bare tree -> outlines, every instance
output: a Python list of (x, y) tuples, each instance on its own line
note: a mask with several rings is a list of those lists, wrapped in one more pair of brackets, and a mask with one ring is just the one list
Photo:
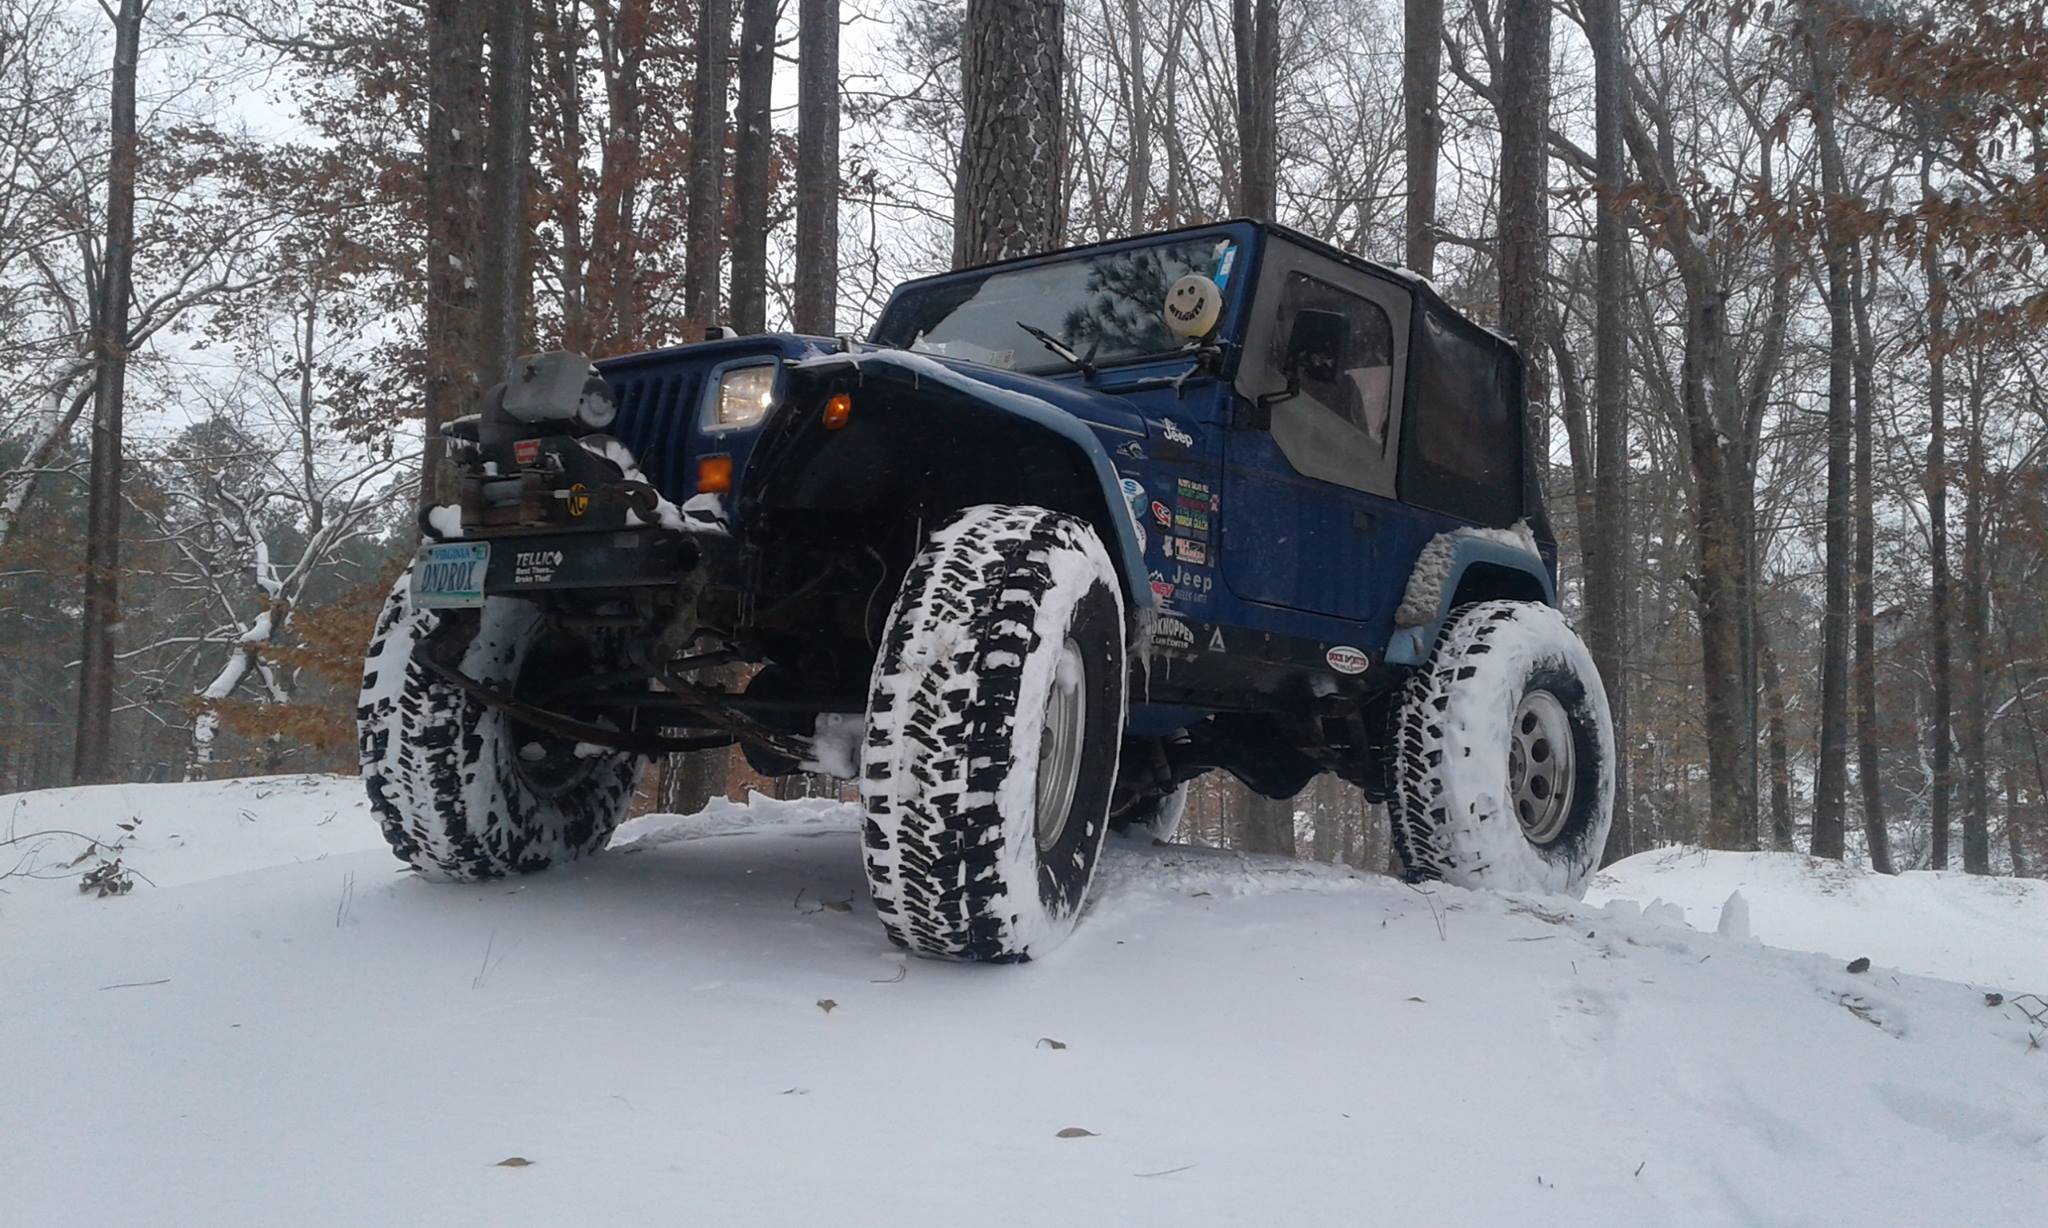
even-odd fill
[(291, 702), (293, 669), (277, 660), (274, 650), (287, 642), (309, 591), (348, 547), (374, 535), (392, 499), (385, 486), (406, 459), (384, 450), (352, 450), (338, 465), (329, 454), (331, 421), (320, 398), (317, 374), (323, 353), (321, 296), (311, 287), (292, 306), (290, 350), (277, 364), (250, 372), (252, 435), (262, 451), (232, 464), (233, 478), (204, 473), (199, 481), (171, 486), (145, 512), (156, 538), (170, 547), (168, 578), (181, 591), (203, 595), (217, 621), (200, 635), (165, 646), (137, 645), (128, 655), (147, 656), (156, 648), (174, 645), (176, 657), (195, 660), (203, 648), (219, 651), (219, 665), (196, 691), (185, 778), (202, 778), (211, 766), (223, 707), (254, 680), (263, 704), (279, 705)]
[(1864, 272), (1865, 262), (1858, 253), (1851, 265), (1851, 291), (1856, 339), (1854, 375), (1854, 459), (1855, 543), (1854, 576), (1855, 633), (1853, 679), (1855, 694), (1858, 773), (1867, 851), (1874, 871), (1893, 874), (1879, 745), (1874, 596), (1875, 535), (1873, 418), (1876, 396), (1874, 375), (1875, 351)]
[(146, 7), (143, 0), (121, 0), (115, 19), (115, 44), (109, 127), (111, 143), (106, 209), (104, 258), (92, 333), (95, 379), (82, 624), (83, 638), (72, 778), (80, 783), (110, 780), (116, 634), (122, 611), (120, 594), (124, 445), (123, 415), (129, 346), (129, 317), (138, 158), (136, 92), (141, 27)]
[(651, 0), (621, 0), (615, 5), (599, 5), (594, 8), (606, 89), (605, 137), (590, 236), (592, 321), (605, 338), (604, 349), (632, 347), (641, 343), (642, 323), (638, 260), (641, 200), (648, 174), (644, 161), (646, 110), (642, 78), (650, 43)]
[(1819, 754), (1811, 844), (1812, 856), (1838, 860), (1843, 857), (1846, 794), (1850, 544), (1850, 457), (1853, 428), (1854, 343), (1850, 281), (1851, 245), (1839, 231), (1847, 205), (1847, 177), (1835, 123), (1837, 85), (1831, 50), (1824, 42), (1817, 17), (1809, 10), (1800, 23), (1811, 70), (1812, 112), (1822, 162), (1825, 299), (1830, 323), (1828, 379), (1825, 577)]
[(483, 205), (482, 246), (492, 257), (479, 262), (479, 383), (489, 384), (501, 379), (525, 343), (532, 240), (530, 209), (532, 6), (529, 0), (489, 0), (488, 29), (491, 62), (488, 83), (487, 161), (481, 183)]
[(772, 161), (771, 99), (774, 73), (777, 0), (741, 0), (741, 38), (733, 177), (733, 209), (731, 275), (731, 323), (740, 333), (758, 333), (766, 330), (767, 258)]
[(1990, 874), (1990, 861), (1987, 741), (1987, 678), (1986, 643), (1989, 633), (1986, 544), (1989, 492), (1987, 488), (1985, 444), (1985, 359), (1981, 350), (1976, 353), (1967, 394), (1963, 461), (1964, 535), (1961, 583), (1963, 639), (1960, 746), (1964, 769), (1962, 823), (1964, 870), (1973, 874)]
[(424, 155), (426, 221), (425, 354), (426, 393), (420, 498), (423, 506), (452, 502), (442, 426), (472, 411), (479, 393), (479, 360), (485, 327), (480, 296), (485, 98), (483, 55), (486, 5), (469, 0), (427, 0), (427, 123)]
[(1628, 683), (1624, 639), (1629, 480), (1627, 339), (1624, 318), (1627, 270), (1627, 239), (1623, 197), (1627, 189), (1622, 113), (1625, 82), (1619, 0), (1587, 0), (1585, 23), (1594, 58), (1596, 164), (1595, 265), (1593, 468), (1593, 521), (1580, 527), (1586, 550), (1585, 606), (1588, 646), (1608, 692), (1616, 746), (1614, 816), (1605, 856), (1610, 862), (1634, 853), (1629, 764)]
[(1405, 263), (1424, 277), (1434, 276), (1436, 206), (1441, 128), (1438, 99), (1442, 52), (1443, 0), (1406, 0), (1404, 7), (1403, 89), (1407, 178), (1405, 230)]
[(799, 27), (799, 62), (796, 257), (793, 326), (800, 333), (828, 335), (836, 333), (839, 284), (838, 241), (840, 108), (839, 103), (839, 0), (802, 0)]
[(1291, 799), (1273, 799), (1243, 788), (1236, 809), (1232, 847), (1247, 852), (1294, 856), (1297, 850), (1295, 834), (1295, 802)]
[(1150, 216), (1148, 197), (1150, 185), (1152, 131), (1146, 67), (1144, 24), (1140, 0), (1124, 0), (1122, 11), (1127, 52), (1124, 74), (1126, 85), (1125, 104), (1130, 123), (1130, 143), (1125, 190), (1129, 229), (1134, 233), (1145, 230)]
[(1056, 247), (1064, 228), (1057, 195), (1063, 168), (1062, 74), (1064, 65), (1062, 0), (968, 0), (961, 59), (964, 126), (956, 194), (955, 263), (967, 266)]
[(1236, 208), (1242, 216), (1273, 218), (1277, 185), (1277, 155), (1276, 82), (1279, 66), (1279, 0), (1232, 0), (1232, 28), (1235, 71), (1236, 122), (1239, 173)]
[(1504, 0), (1503, 9), (1502, 69), (1499, 89), (1501, 141), (1499, 268), (1502, 328), (1519, 343), (1524, 360), (1528, 410), (1525, 422), (1530, 455), (1534, 461), (1531, 479), (1541, 484), (1548, 465), (1548, 393), (1543, 341), (1549, 244), (1548, 155), (1550, 96), (1551, 8), (1549, 0)]
[(691, 133), (690, 191), (684, 295), (684, 313), (700, 327), (710, 326), (719, 317), (723, 221), (725, 214), (725, 149), (728, 127), (728, 80), (731, 43), (732, 0), (701, 0), (698, 8), (696, 87)]
[[(1939, 229), (1931, 229), (1922, 244), (1922, 270), (1927, 289), (1928, 409), (1930, 420), (1925, 480), (1930, 536), (1929, 626), (1933, 676), (1932, 695), (1931, 868), (1948, 869), (1952, 788), (1953, 717), (1951, 649), (1952, 633), (1947, 518), (1947, 449), (1946, 366), (1949, 341), (1947, 322), (1948, 291), (1939, 248)], [(1920, 167), (1921, 196), (1931, 216), (1938, 216), (1940, 201), (1932, 185), (1933, 153), (1923, 148)]]

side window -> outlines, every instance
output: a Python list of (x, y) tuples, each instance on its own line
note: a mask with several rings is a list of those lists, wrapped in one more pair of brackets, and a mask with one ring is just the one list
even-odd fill
[(1433, 311), (1424, 316), (1421, 347), (1411, 360), (1412, 410), (1407, 429), (1411, 460), (1407, 481), (1408, 496), (1424, 505), (1497, 525), (1507, 525), (1519, 515), (1522, 447), (1511, 354), (1467, 325), (1449, 322)]
[(1375, 454), (1384, 452), (1388, 436), (1393, 367), (1393, 330), (1386, 312), (1374, 303), (1301, 272), (1288, 274), (1279, 305), (1275, 343), (1267, 357), (1275, 384), (1286, 378), (1279, 368), (1296, 320), (1304, 309), (1340, 314), (1347, 323), (1337, 352), (1321, 355), (1298, 372), (1300, 394), (1285, 405), (1301, 413), (1319, 413), (1364, 438)]

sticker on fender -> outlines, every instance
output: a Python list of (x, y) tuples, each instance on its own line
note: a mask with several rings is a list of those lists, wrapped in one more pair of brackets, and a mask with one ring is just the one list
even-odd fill
[(416, 557), (411, 576), (411, 594), (413, 605), (418, 608), (474, 608), (484, 605), (483, 587), (490, 554), (489, 543), (459, 542), (425, 546)]
[(1333, 671), (1347, 675), (1357, 675), (1365, 672), (1371, 664), (1369, 655), (1358, 648), (1340, 645), (1331, 647), (1326, 651), (1326, 662)]

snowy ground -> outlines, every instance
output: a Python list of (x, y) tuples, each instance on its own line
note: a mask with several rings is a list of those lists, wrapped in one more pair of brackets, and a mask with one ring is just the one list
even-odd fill
[(1692, 927), (1714, 931), (1730, 894), (1742, 893), (1754, 937), (1773, 946), (1826, 952), (1845, 960), (1863, 957), (1903, 971), (1961, 981), (1992, 990), (2035, 989), (2048, 996), (2048, 880), (1974, 877), (1957, 872), (1914, 872), (1889, 877), (1801, 856), (1667, 848), (1629, 858), (1596, 880), (1587, 898), (1595, 905), (1613, 899), (1676, 905)]
[[(10, 1224), (1300, 1224), (1349, 1223), (1717, 1224), (2030, 1222), (2048, 1202), (2048, 1056), (2015, 995), (2040, 991), (2048, 895), (1921, 876), (1881, 885), (1753, 859), (1651, 854), (1616, 868), (1607, 908), (1434, 891), (1278, 860), (1118, 843), (1081, 929), (1051, 959), (1017, 969), (909, 962), (885, 945), (864, 898), (849, 808), (766, 803), (635, 823), (613, 854), (535, 879), (464, 888), (418, 882), (382, 852), (351, 781), (283, 778), (215, 785), (113, 788), (0, 798), (0, 837), (58, 826), (125, 843), (122, 861), (154, 880), (117, 899), (82, 898), (70, 881), (0, 880), (0, 1220)], [(1712, 933), (1738, 884), (1759, 938), (1828, 955), (1774, 949)], [(29, 868), (59, 874), (79, 847), (50, 841)]]

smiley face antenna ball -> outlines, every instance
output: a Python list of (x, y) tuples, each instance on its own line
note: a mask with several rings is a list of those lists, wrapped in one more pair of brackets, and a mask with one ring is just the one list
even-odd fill
[(1163, 313), (1167, 325), (1175, 335), (1187, 340), (1199, 339), (1213, 330), (1220, 318), (1222, 291), (1215, 281), (1201, 274), (1188, 274), (1178, 279), (1167, 293)]

